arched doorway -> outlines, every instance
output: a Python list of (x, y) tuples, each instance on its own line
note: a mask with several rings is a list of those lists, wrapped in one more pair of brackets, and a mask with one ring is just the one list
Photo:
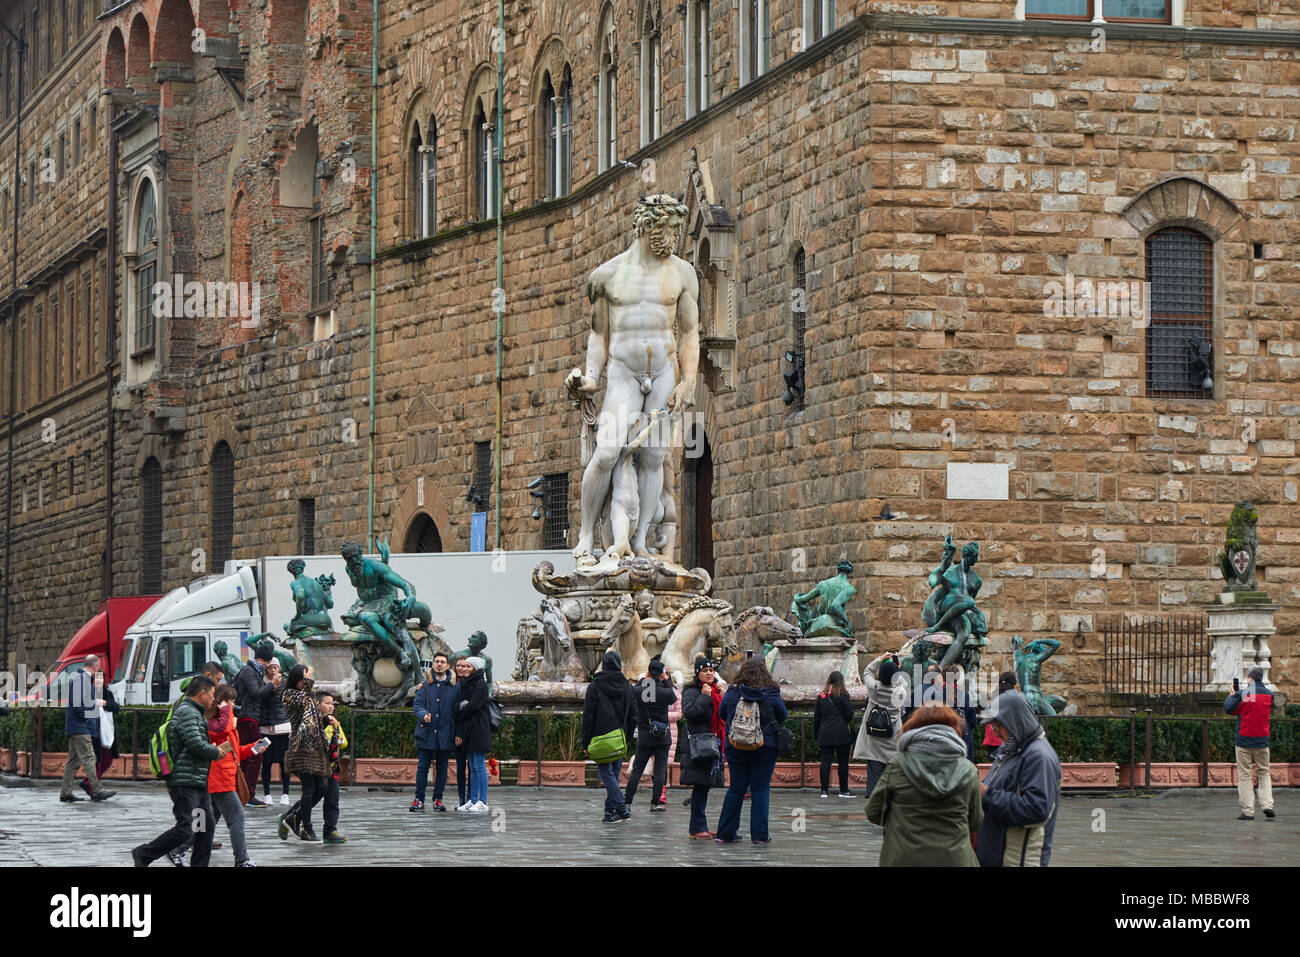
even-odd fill
[(424, 513), (418, 513), (408, 527), (404, 540), (403, 553), (439, 553), (443, 551), (440, 533), (436, 524), (431, 517)]
[(683, 463), (682, 500), (683, 505), (682, 528), (684, 535), (682, 546), (682, 564), (688, 568), (702, 568), (714, 577), (714, 559), (712, 525), (712, 500), (713, 468), (710, 444), (701, 427), (696, 425), (697, 432), (693, 441), (687, 444), (687, 450), (698, 449), (700, 454), (695, 456), (687, 455)]

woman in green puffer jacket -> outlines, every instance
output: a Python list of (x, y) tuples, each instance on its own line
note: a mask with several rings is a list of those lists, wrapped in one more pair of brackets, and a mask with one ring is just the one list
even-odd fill
[(879, 860), (880, 866), (978, 866), (973, 839), (983, 820), (978, 769), (966, 758), (966, 745), (961, 736), (961, 717), (951, 708), (927, 704), (917, 710), (903, 726), (898, 742), (898, 753), (889, 763), (867, 803), (867, 819), (884, 827), (884, 837)]

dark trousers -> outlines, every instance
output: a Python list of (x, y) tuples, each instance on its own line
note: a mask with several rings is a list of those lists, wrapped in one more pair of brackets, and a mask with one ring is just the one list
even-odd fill
[(830, 773), (833, 760), (838, 763), (839, 791), (846, 794), (849, 790), (849, 767), (850, 745), (846, 743), (842, 745), (821, 745), (820, 784), (821, 791), (825, 792), (829, 790)]
[(294, 819), (302, 829), (311, 830), (311, 813), (313, 808), (324, 798), (328, 783), (328, 778), (309, 775), (300, 775), (302, 797), (290, 808), (285, 820)]
[(455, 747), (456, 772), (458, 793), (458, 806), (465, 804), (468, 800), (469, 790), (469, 777), (467, 763), (467, 751), (464, 744)]
[(868, 798), (884, 772), (886, 766), (885, 762), (869, 760), (867, 762), (868, 776), (866, 790)]
[(264, 753), (261, 768), (262, 794), (270, 794), (272, 773), (275, 765), (279, 764), (282, 794), (289, 794), (290, 776), (285, 767), (285, 761), (290, 735), (286, 734), (279, 735), (267, 735), (271, 743)]
[[(418, 753), (415, 798), (424, 803), (430, 764), (435, 764), (434, 801), (442, 801), (448, 774), (448, 766), (452, 751), (448, 749), (431, 749), (419, 748)], [(458, 786), (463, 794), (463, 786), (461, 782), (464, 775), (462, 769), (463, 756), (458, 755)], [(458, 803), (464, 803), (463, 799)]]
[[(96, 778), (102, 783), (105, 773), (114, 761), (111, 748), (103, 748), (98, 741), (91, 740), (96, 758), (95, 771)], [(84, 777), (80, 779), (79, 784), (86, 793), (93, 796), (93, 790), (88, 779)]]
[(328, 834), (336, 831), (339, 818), (339, 780), (331, 775), (326, 780), (325, 792), (323, 800), (324, 806), (324, 832)]
[(622, 813), (627, 809), (619, 783), (619, 778), (623, 761), (620, 759), (612, 762), (597, 765), (599, 778), (606, 790), (605, 813)]
[(152, 841), (137, 848), (144, 858), (151, 862), (193, 840), (191, 867), (207, 867), (210, 859), (215, 821), (209, 794), (206, 788), (186, 787), (168, 787), (176, 824)]
[(690, 812), (689, 833), (692, 835), (707, 832), (708, 828), (706, 814), (706, 810), (709, 790), (708, 786), (695, 785), (692, 791), (690, 801)]
[(725, 841), (735, 840), (739, 829), (741, 809), (746, 793), (751, 794), (750, 834), (753, 841), (765, 841), (769, 839), (768, 818), (771, 779), (775, 768), (777, 748), (766, 746), (753, 751), (744, 751), (731, 747), (727, 748), (726, 757), (730, 774), (730, 783), (725, 797), (716, 835)]
[(652, 806), (658, 802), (667, 781), (668, 769), (668, 754), (671, 742), (666, 735), (660, 743), (652, 743), (654, 739), (645, 743), (638, 742), (624, 797), (625, 803), (631, 804), (638, 787), (639, 782), (648, 762), (653, 758), (654, 766), (652, 779), (653, 785), (651, 800)]
[[(256, 787), (264, 756), (260, 754), (254, 754), (240, 762), (240, 771), (244, 775), (250, 796), (257, 794)], [(255, 720), (242, 718), (237, 721), (238, 740), (242, 744), (249, 744), (260, 739), (259, 723)]]

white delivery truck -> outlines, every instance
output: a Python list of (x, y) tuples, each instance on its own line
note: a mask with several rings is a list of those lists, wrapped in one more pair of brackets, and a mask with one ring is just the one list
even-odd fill
[[(265, 631), (282, 637), (295, 612), (287, 566), (291, 558), (302, 557), (307, 576), (334, 575), (332, 618), (335, 632), (347, 630), (341, 619), (357, 598), (340, 555), (298, 556), (286, 555), (228, 562), (224, 574), (199, 579), (162, 597), (127, 630), (121, 650), (124, 662), (111, 689), (119, 703), (126, 705), (166, 704), (179, 697), (181, 680), (198, 672), (205, 662), (216, 659), (215, 643), (225, 642), (227, 653), (246, 661), (252, 656), (247, 640)], [(392, 554), (389, 565), (415, 588), (417, 597), (430, 607), (433, 622), (443, 626), (442, 638), (455, 650), (466, 648), (470, 634), (482, 630), (488, 637), (487, 654), (493, 659), (493, 680), (509, 680), (515, 664), (516, 631), (519, 620), (537, 610), (541, 596), (532, 588), (531, 572), (539, 562), (550, 561), (559, 575), (575, 569), (571, 551), (522, 551), (452, 553)]]

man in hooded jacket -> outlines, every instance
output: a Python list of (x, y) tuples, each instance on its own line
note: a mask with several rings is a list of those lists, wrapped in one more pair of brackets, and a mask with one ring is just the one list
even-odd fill
[(1027, 698), (1020, 691), (1010, 690), (998, 695), (980, 716), (981, 720), (992, 724), (1004, 743), (982, 785), (984, 821), (977, 838), (977, 853), (982, 867), (1012, 866), (1029, 867), (1049, 865), (1063, 773), (1059, 758), (1050, 744)]
[[(622, 660), (616, 651), (610, 650), (603, 656), (601, 669), (588, 685), (585, 696), (582, 721), (581, 744), (585, 753), (593, 739), (617, 729), (623, 729), (625, 745), (630, 745), (636, 722), (636, 706), (633, 688), (622, 672)], [(630, 819), (630, 814), (618, 783), (623, 759), (621, 755), (615, 760), (597, 765), (600, 779), (607, 792), (604, 823), (616, 823)]]

